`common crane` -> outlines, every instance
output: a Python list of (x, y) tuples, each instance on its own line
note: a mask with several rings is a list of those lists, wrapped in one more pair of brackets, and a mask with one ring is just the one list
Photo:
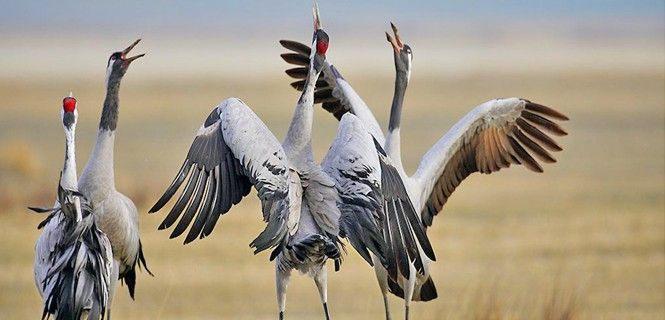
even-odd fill
[(86, 196), (92, 205), (94, 215), (99, 227), (107, 236), (111, 243), (113, 251), (113, 259), (112, 282), (110, 288), (108, 314), (109, 319), (111, 314), (111, 306), (117, 284), (119, 279), (126, 283), (129, 291), (130, 297), (134, 300), (137, 264), (152, 275), (146, 264), (139, 235), (138, 211), (131, 199), (116, 190), (114, 174), (114, 145), (119, 112), (119, 92), (121, 80), (132, 62), (145, 54), (128, 57), (128, 53), (138, 44), (140, 38), (124, 50), (112, 54), (108, 59), (106, 77), (106, 96), (104, 102), (95, 145), (79, 180), (78, 184), (80, 192)]
[(58, 185), (57, 199), (53, 208), (49, 209), (30, 207), (31, 210), (41, 213), (48, 212), (48, 217), (37, 226), (43, 231), (36, 243), (34, 273), (36, 285), (44, 303), (42, 319), (54, 314), (56, 320), (75, 319), (102, 319), (107, 308), (111, 278), (112, 260), (111, 244), (105, 234), (98, 229), (87, 199), (78, 193), (75, 151), (75, 132), (78, 115), (75, 98), (71, 95), (63, 99), (63, 108), (61, 115), (65, 136), (65, 159)]

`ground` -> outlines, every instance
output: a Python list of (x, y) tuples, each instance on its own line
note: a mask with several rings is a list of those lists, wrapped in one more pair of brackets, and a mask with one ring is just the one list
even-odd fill
[[(438, 259), (431, 269), (440, 297), (429, 303), (414, 303), (413, 319), (493, 317), (532, 319), (568, 310), (577, 318), (627, 319), (662, 319), (665, 314), (664, 130), (665, 80), (662, 71), (599, 70), (537, 73), (469, 74), (437, 77), (413, 75), (405, 101), (402, 128), (403, 154), (408, 171), (413, 171), (421, 155), (458, 119), (477, 104), (495, 97), (520, 96), (558, 109), (572, 119), (564, 125), (570, 135), (559, 139), (565, 150), (555, 155), (559, 163), (545, 166), (545, 174), (535, 174), (517, 166), (489, 176), (475, 174), (462, 183), (428, 232)], [(139, 207), (143, 248), (154, 278), (141, 271), (138, 275), (136, 301), (130, 299), (125, 288), (118, 289), (113, 312), (117, 319), (274, 319), (277, 313), (274, 292), (274, 269), (266, 254), (254, 256), (247, 244), (263, 229), (257, 200), (253, 194), (221, 219), (212, 236), (183, 247), (181, 239), (169, 240), (167, 231), (156, 231), (165, 213), (147, 214), (147, 210), (166, 187), (178, 169), (195, 132), (214, 105), (229, 95), (241, 97), (282, 139), (298, 95), (288, 90), (285, 77), (238, 81), (221, 77), (180, 82), (166, 80), (138, 81), (130, 70), (123, 85), (116, 151), (117, 188), (134, 199)], [(41, 305), (32, 277), (33, 245), (40, 232), (35, 228), (41, 217), (24, 209), (28, 205), (51, 205), (63, 156), (63, 136), (58, 118), (60, 98), (73, 87), (79, 101), (78, 166), (81, 171), (91, 148), (103, 98), (101, 78), (57, 82), (25, 79), (0, 80), (3, 114), (0, 118), (0, 207), (0, 319), (37, 318)], [(383, 306), (373, 272), (351, 248), (339, 273), (329, 272), (329, 306), (334, 319), (382, 319)], [(287, 317), (293, 319), (323, 318), (314, 282), (304, 276), (295, 276), (287, 293)], [(346, 76), (385, 124), (392, 94), (392, 77), (352, 74)], [(317, 156), (321, 159), (335, 133), (336, 121), (317, 108), (314, 143)], [(402, 302), (391, 298), (392, 313), (399, 318)]]

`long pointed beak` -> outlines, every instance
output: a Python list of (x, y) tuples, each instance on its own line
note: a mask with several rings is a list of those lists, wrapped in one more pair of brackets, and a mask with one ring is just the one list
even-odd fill
[(125, 59), (126, 64), (127, 63), (130, 63), (135, 60), (137, 59), (145, 56), (145, 54), (140, 54), (136, 56), (135, 56)]
[(319, 10), (318, 5), (316, 1), (314, 1), (313, 12), (314, 25), (314, 29), (315, 31), (321, 29), (322, 27), (322, 25), (320, 19)]
[(393, 31), (395, 40), (400, 49), (404, 46), (404, 43), (402, 41), (397, 28), (393, 22), (390, 22), (391, 28)]
[(126, 63), (130, 63), (135, 60), (141, 57), (145, 56), (145, 54), (142, 54), (128, 58), (126, 58), (127, 54), (142, 40), (140, 39), (138, 39), (128, 47), (122, 51), (122, 55), (123, 61), (124, 59)]
[(399, 32), (397, 29), (397, 28), (394, 23), (393, 24), (391, 20), (390, 24), (390, 28), (393, 29), (393, 33), (395, 34), (395, 40), (400, 48), (403, 48), (404, 46), (404, 42), (402, 42), (402, 37), (399, 36)]
[(388, 32), (385, 32), (387, 41), (391, 44), (392, 47), (396, 54), (397, 53), (398, 53), (400, 49), (395, 40)]
[(142, 39), (138, 39), (128, 47), (122, 51), (122, 54), (125, 55), (129, 53), (141, 40)]

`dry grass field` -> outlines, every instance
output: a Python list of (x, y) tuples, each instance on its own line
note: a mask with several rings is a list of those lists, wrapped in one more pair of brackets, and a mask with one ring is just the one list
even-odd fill
[[(407, 94), (402, 127), (405, 163), (412, 171), (427, 148), (472, 107), (493, 97), (520, 96), (560, 109), (572, 119), (565, 126), (570, 134), (560, 140), (565, 150), (557, 155), (558, 164), (545, 166), (545, 173), (538, 175), (518, 166), (490, 176), (473, 175), (456, 191), (429, 231), (438, 259), (431, 270), (439, 292), (438, 300), (413, 305), (413, 319), (567, 319), (663, 319), (665, 315), (665, 223), (664, 214), (665, 76), (660, 68), (649, 71), (569, 71), (542, 73), (469, 74), (445, 77), (421, 76), (415, 71)], [(119, 290), (114, 306), (115, 319), (275, 319), (274, 270), (265, 253), (255, 257), (247, 245), (263, 227), (256, 197), (249, 198), (221, 219), (211, 237), (186, 246), (156, 230), (164, 214), (146, 214), (178, 169), (196, 129), (212, 107), (227, 96), (238, 96), (245, 100), (280, 138), (284, 136), (297, 93), (288, 91), (285, 77), (237, 81), (222, 77), (177, 81), (167, 80), (139, 81), (133, 75), (140, 67), (128, 73), (121, 92), (121, 112), (116, 148), (116, 177), (118, 188), (136, 201), (140, 211), (141, 232), (148, 263), (155, 276), (139, 273), (136, 301), (131, 301), (124, 287)], [(102, 78), (51, 81), (6, 78), (0, 82), (1, 111), (0, 122), (0, 304), (0, 319), (35, 319), (42, 308), (32, 277), (33, 245), (40, 232), (35, 228), (41, 217), (27, 212), (26, 205), (51, 205), (63, 156), (62, 130), (58, 119), (61, 97), (73, 88), (79, 101), (78, 166), (81, 171), (93, 143), (103, 96)], [(334, 319), (382, 319), (383, 307), (372, 270), (351, 250), (339, 272), (329, 274), (329, 303)], [(303, 276), (294, 276), (287, 295), (287, 317), (293, 319), (323, 318), (314, 282)], [(392, 77), (350, 74), (348, 78), (385, 124), (392, 91)], [(322, 158), (336, 130), (336, 122), (321, 110), (316, 111), (315, 153)], [(394, 316), (401, 315), (401, 301), (392, 298)]]

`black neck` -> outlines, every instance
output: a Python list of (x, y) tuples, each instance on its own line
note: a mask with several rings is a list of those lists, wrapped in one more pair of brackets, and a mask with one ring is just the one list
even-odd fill
[(119, 109), (119, 91), (121, 76), (117, 76), (112, 73), (109, 79), (108, 83), (106, 96), (104, 102), (100, 123), (99, 128), (114, 131), (117, 125)]
[(394, 92), (391, 109), (389, 123), (389, 132), (399, 128), (400, 124), (401, 114), (404, 97), (407, 86), (407, 76), (405, 72), (396, 71), (396, 75)]

